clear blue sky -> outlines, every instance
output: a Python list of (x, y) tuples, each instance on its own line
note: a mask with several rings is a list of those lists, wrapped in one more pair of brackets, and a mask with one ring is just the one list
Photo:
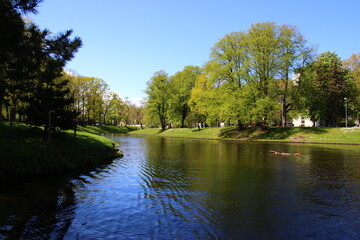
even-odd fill
[(156, 71), (163, 70), (172, 75), (187, 65), (193, 65), (202, 66), (209, 58), (210, 48), (221, 38), (226, 34), (236, 31), (246, 31), (253, 23), (271, 21), (279, 24), (289, 24), (297, 26), (310, 44), (317, 45), (319, 53), (326, 51), (334, 51), (343, 59), (350, 57), (352, 53), (360, 53), (360, 21), (359, 14), (360, 0), (305, 0), (301, 1), (283, 0), (259, 0), (255, 1), (227, 0), (116, 0), (97, 1), (81, 0), (43, 0), (38, 9), (39, 14), (29, 16), (34, 22), (42, 28), (47, 28), (55, 33), (70, 29), (74, 29), (74, 36), (79, 36), (83, 41), (83, 46), (72, 61), (68, 63), (67, 68), (75, 71), (81, 75), (104, 79), (109, 85), (111, 90), (118, 93), (123, 97), (135, 98), (145, 96), (146, 83)]

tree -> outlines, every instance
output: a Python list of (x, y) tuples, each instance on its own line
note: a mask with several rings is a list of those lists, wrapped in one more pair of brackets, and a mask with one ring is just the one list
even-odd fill
[(248, 68), (248, 59), (246, 53), (247, 42), (246, 39), (246, 33), (238, 32), (228, 34), (218, 42), (215, 45), (211, 50), (211, 58), (206, 67), (210, 79), (215, 82), (215, 85), (221, 93), (220, 95), (226, 98), (226, 100), (221, 106), (222, 118), (237, 120), (239, 129), (242, 125), (240, 120), (244, 117), (244, 112), (242, 111), (244, 107), (241, 97), (241, 90), (248, 80), (247, 76)]
[(280, 80), (281, 112), (281, 125), (286, 126), (287, 115), (293, 106), (291, 95), (294, 94), (292, 86), (291, 75), (294, 75), (294, 70), (298, 68), (303, 67), (306, 63), (312, 59), (313, 48), (306, 46), (306, 41), (303, 37), (299, 31), (295, 26), (287, 25), (282, 25), (278, 27), (279, 35), (279, 66)]
[(140, 106), (138, 106), (135, 104), (131, 104), (130, 106), (131, 116), (132, 120), (135, 125), (140, 125), (140, 126), (143, 130), (144, 119), (145, 113), (144, 102), (142, 101)]
[(103, 97), (102, 106), (102, 110), (101, 112), (103, 116), (103, 124), (106, 125), (106, 118), (109, 112), (113, 105), (119, 97), (117, 94), (109, 91), (105, 92), (105, 93)]
[(354, 116), (358, 119), (360, 118), (360, 53), (356, 53), (358, 54), (352, 54), (351, 57), (343, 61), (343, 64), (350, 73), (354, 79), (355, 81), (356, 88), (356, 92), (354, 97), (349, 103), (349, 109), (353, 111), (354, 112)]
[(228, 83), (230, 87), (234, 90), (242, 87), (247, 81), (246, 74), (248, 70), (247, 62), (246, 47), (247, 43), (245, 39), (246, 39), (246, 33), (240, 32), (235, 32), (226, 35), (218, 42), (211, 48), (210, 61), (212, 64), (212, 68), (217, 70), (212, 72), (212, 78), (216, 79), (219, 84)]
[(336, 126), (340, 124), (340, 122), (344, 115), (344, 98), (351, 99), (354, 97), (354, 89), (355, 85), (353, 79), (349, 73), (344, 67), (339, 57), (335, 53), (329, 52), (325, 52), (318, 56), (317, 60), (309, 64), (300, 71), (299, 88), (303, 103), (304, 103), (303, 107), (314, 122), (319, 119), (327, 126)]
[[(18, 98), (19, 96), (18, 89), (25, 85), (27, 85), (18, 83), (24, 78), (29, 78), (29, 73), (24, 70), (29, 62), (28, 52), (24, 47), (28, 42), (29, 39), (26, 33), (25, 23), (21, 16), (21, 13), (36, 13), (36, 8), (40, 0), (2, 0), (0, 3), (0, 60), (0, 111), (5, 103), (7, 103), (7, 109), (11, 108), (8, 115), (12, 124), (12, 121), (15, 117), (17, 108), (20, 103)], [(0, 122), (3, 118), (1, 112), (0, 113)], [(16, 82), (10, 82), (14, 80)]]
[(252, 84), (256, 83), (256, 86), (265, 97), (269, 95), (269, 88), (270, 82), (274, 80), (278, 73), (279, 61), (279, 38), (275, 23), (267, 22), (263, 23), (259, 23), (252, 25), (247, 34), (247, 46), (246, 53), (249, 58), (249, 79)]
[(237, 32), (228, 34), (217, 43), (211, 50), (211, 58), (206, 67), (208, 71), (208, 77), (214, 81), (222, 96), (226, 96), (226, 100), (221, 106), (222, 112), (226, 113), (227, 118), (237, 121), (237, 125), (241, 127), (241, 121), (260, 121), (278, 118), (273, 113), (279, 110), (281, 104), (282, 108), (282, 114), (283, 126), (286, 122), (286, 114), (290, 111), (291, 103), (288, 97), (292, 95), (289, 91), (290, 81), (290, 77), (294, 70), (300, 63), (304, 62), (310, 51), (305, 45), (306, 41), (295, 27), (287, 25), (278, 26), (274, 23), (269, 22), (253, 24), (247, 32)]
[(169, 86), (170, 86), (169, 82), (170, 82), (168, 75), (165, 71), (157, 71), (148, 83), (146, 93), (148, 96), (146, 108), (151, 117), (157, 117), (160, 123), (162, 130), (165, 130), (166, 126), (168, 122), (168, 113), (170, 102), (170, 91)]
[(63, 68), (68, 61), (73, 58), (74, 54), (80, 47), (82, 43), (79, 37), (75, 37), (72, 41), (70, 38), (72, 31), (67, 31), (56, 36), (51, 35), (47, 30), (40, 31), (37, 27), (33, 26), (30, 34), (34, 34), (40, 40), (36, 50), (34, 61), (36, 61), (38, 68), (33, 79), (31, 84), (28, 89), (26, 100), (28, 104), (25, 110), (28, 123), (38, 126), (45, 125), (45, 130), (50, 136), (50, 132), (57, 127), (64, 128), (68, 128), (69, 124), (65, 123), (73, 119), (73, 113), (67, 112), (67, 107), (74, 101), (67, 95), (70, 91), (67, 79), (60, 78), (63, 73)]
[(190, 108), (188, 104), (190, 97), (191, 89), (194, 87), (196, 78), (201, 74), (201, 68), (194, 66), (186, 66), (182, 71), (178, 72), (170, 78), (170, 85), (172, 89), (172, 93), (170, 101), (170, 105), (169, 114), (172, 121), (177, 123), (180, 122), (180, 125), (183, 129), (185, 126), (185, 120), (190, 112)]

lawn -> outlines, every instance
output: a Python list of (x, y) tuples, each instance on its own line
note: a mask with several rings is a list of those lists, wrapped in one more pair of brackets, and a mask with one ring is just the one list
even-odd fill
[(73, 131), (65, 131), (54, 134), (50, 143), (47, 142), (43, 135), (43, 130), (39, 128), (27, 126), (24, 124), (16, 124), (12, 127), (5, 123), (0, 123), (0, 179), (33, 175), (44, 174), (93, 166), (112, 159), (117, 155), (114, 142), (107, 138), (102, 136), (83, 131), (78, 131), (76, 139), (74, 140)]
[(279, 127), (266, 129), (262, 129), (257, 127), (251, 128), (245, 128), (240, 130), (229, 127), (227, 128), (208, 128), (202, 129), (178, 128), (168, 129), (164, 131), (160, 129), (151, 129), (137, 130), (130, 133), (130, 134), (145, 135), (151, 135), (173, 137), (198, 138), (209, 139), (224, 139), (258, 141), (274, 141), (314, 143), (337, 143), (360, 144), (360, 128), (328, 128), (322, 127), (310, 128), (302, 127), (304, 128), (289, 127), (285, 128)]

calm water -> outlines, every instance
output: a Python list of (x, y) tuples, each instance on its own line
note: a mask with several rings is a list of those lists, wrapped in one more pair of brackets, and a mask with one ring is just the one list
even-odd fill
[[(40, 179), (18, 183), (0, 185), (0, 239), (180, 239), (360, 239), (360, 146), (291, 145), (262, 143), (242, 143), (222, 141), (208, 141), (164, 138), (156, 137), (136, 137), (111, 135), (110, 137), (119, 143), (125, 154), (125, 158), (117, 159), (111, 164), (86, 174), (57, 178)], [(293, 153), (299, 152), (301, 157), (271, 155), (269, 150)]]

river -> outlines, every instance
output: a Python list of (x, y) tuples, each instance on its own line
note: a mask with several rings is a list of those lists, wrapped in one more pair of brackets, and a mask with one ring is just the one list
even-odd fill
[[(119, 144), (125, 156), (95, 170), (68, 176), (57, 176), (3, 184), (0, 185), (0, 239), (360, 239), (360, 148), (356, 146), (305, 145), (297, 144), (259, 143), (244, 143), (228, 141), (215, 141), (119, 135), (107, 135)], [(289, 156), (269, 154), (270, 150), (293, 154)], [(301, 156), (293, 156), (297, 152)]]

